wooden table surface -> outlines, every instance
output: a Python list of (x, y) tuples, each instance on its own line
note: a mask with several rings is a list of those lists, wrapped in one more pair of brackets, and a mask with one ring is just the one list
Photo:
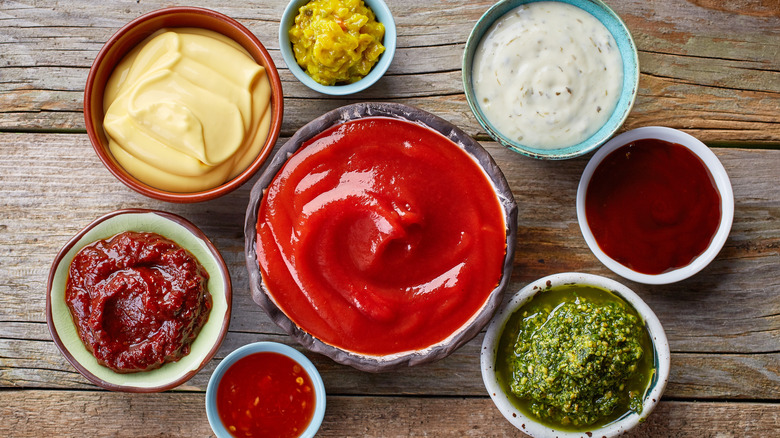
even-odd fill
[[(208, 379), (220, 359), (241, 345), (266, 339), (295, 345), (251, 300), (244, 261), (242, 225), (252, 181), (224, 198), (200, 204), (178, 205), (147, 199), (122, 185), (101, 165), (85, 134), (81, 100), (88, 69), (103, 43), (124, 24), (144, 13), (176, 3), (170, 1), (0, 0), (0, 263), (0, 436), (210, 436), (203, 398)], [(461, 83), (461, 57), (469, 30), (493, 1), (388, 0), (398, 28), (398, 50), (388, 73), (375, 86), (346, 100), (312, 93), (289, 73), (278, 50), (277, 31), (285, 0), (222, 1), (194, 0), (188, 3), (224, 12), (252, 30), (271, 52), (284, 82), (285, 112), (280, 144), (311, 119), (343, 104), (359, 101), (394, 101), (413, 105), (445, 118), (479, 139), (504, 171), (519, 205), (519, 230), (514, 269), (507, 297), (535, 278), (558, 272), (579, 271), (612, 277), (634, 289), (660, 317), (673, 351), (671, 377), (661, 403), (647, 421), (629, 435), (637, 437), (777, 437), (780, 420), (780, 2), (776, 0), (606, 0), (628, 25), (638, 47), (641, 73), (637, 101), (623, 129), (652, 125), (670, 126), (693, 134), (712, 147), (731, 177), (736, 207), (731, 235), (716, 260), (698, 275), (674, 285), (650, 286), (628, 282), (609, 271), (590, 253), (578, 229), (575, 210), (575, 189), (589, 156), (561, 162), (537, 161), (501, 148), (484, 134), (467, 106)], [(216, 359), (185, 385), (161, 394), (109, 393), (87, 382), (60, 354), (49, 335), (44, 314), (47, 274), (55, 254), (79, 230), (101, 214), (128, 207), (154, 208), (179, 214), (194, 222), (211, 238), (229, 264), (234, 288), (233, 311), (229, 332)], [(478, 353), (482, 334), (445, 359), (428, 365), (382, 374), (363, 373), (307, 352), (321, 372), (328, 392), (327, 411), (319, 436), (520, 436), (491, 403), (481, 381)]]

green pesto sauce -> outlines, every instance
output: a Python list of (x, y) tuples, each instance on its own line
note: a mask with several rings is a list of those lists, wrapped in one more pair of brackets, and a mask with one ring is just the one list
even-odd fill
[(551, 427), (561, 430), (584, 431), (610, 423), (630, 411), (641, 413), (644, 396), (654, 373), (654, 356), (649, 335), (636, 311), (621, 298), (603, 289), (580, 285), (565, 285), (541, 291), (511, 316), (503, 331), (497, 352), (496, 369), (499, 383), (514, 405), (524, 413)]

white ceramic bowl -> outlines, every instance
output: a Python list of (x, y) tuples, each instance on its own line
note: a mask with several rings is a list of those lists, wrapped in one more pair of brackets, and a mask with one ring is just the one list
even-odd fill
[(274, 342), (259, 342), (246, 345), (233, 351), (217, 366), (209, 381), (206, 394), (206, 407), (208, 420), (213, 431), (218, 438), (228, 438), (232, 436), (227, 430), (220, 419), (217, 409), (217, 389), (222, 378), (227, 370), (239, 360), (249, 355), (262, 352), (270, 352), (284, 355), (301, 365), (309, 376), (314, 387), (316, 404), (314, 414), (307, 428), (301, 433), (300, 438), (311, 438), (315, 436), (323, 420), (326, 407), (326, 395), (323, 381), (317, 369), (308, 358), (298, 351), (287, 345)]
[(281, 19), (279, 34), (279, 41), (281, 54), (290, 71), (302, 83), (313, 90), (324, 94), (340, 96), (353, 94), (362, 91), (375, 83), (384, 75), (392, 61), (396, 50), (397, 33), (395, 23), (391, 11), (383, 0), (364, 0), (365, 5), (373, 11), (377, 21), (383, 24), (386, 29), (382, 43), (385, 49), (377, 62), (366, 76), (355, 83), (329, 86), (318, 83), (313, 79), (297, 64), (290, 40), (288, 31), (293, 26), (300, 7), (312, 0), (292, 0), (286, 7)]
[[(730, 180), (723, 166), (713, 152), (703, 143), (687, 133), (666, 127), (642, 127), (620, 134), (601, 147), (588, 163), (580, 179), (576, 199), (576, 208), (579, 225), (585, 240), (592, 252), (604, 265), (617, 274), (632, 281), (648, 284), (667, 284), (683, 280), (699, 272), (715, 258), (723, 246), (731, 230), (734, 212), (734, 199)], [(627, 267), (610, 257), (601, 250), (588, 224), (585, 212), (585, 200), (587, 189), (594, 172), (598, 166), (610, 153), (627, 144), (642, 139), (657, 139), (682, 145), (699, 157), (711, 174), (721, 198), (721, 219), (715, 235), (706, 250), (686, 266), (655, 275), (641, 273)]]
[[(504, 417), (518, 429), (535, 438), (613, 437), (631, 429), (648, 417), (660, 399), (668, 380), (670, 368), (670, 350), (664, 330), (653, 311), (630, 289), (616, 281), (596, 275), (580, 273), (561, 273), (545, 277), (528, 284), (512, 297), (510, 301), (493, 319), (488, 328), (482, 344), (480, 359), (483, 381), (491, 398)], [(505, 325), (513, 313), (538, 294), (554, 287), (573, 284), (593, 286), (611, 291), (631, 305), (641, 317), (650, 336), (653, 346), (654, 363), (656, 371), (650, 383), (644, 399), (642, 413), (638, 414), (630, 411), (611, 423), (591, 430), (579, 432), (571, 432), (556, 430), (539, 422), (523, 413), (512, 404), (498, 381), (494, 367), (499, 341)]]

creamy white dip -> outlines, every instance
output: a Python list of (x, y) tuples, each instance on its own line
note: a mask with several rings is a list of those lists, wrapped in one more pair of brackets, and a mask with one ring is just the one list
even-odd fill
[(622, 89), (623, 72), (622, 59), (615, 40), (605, 26), (584, 10), (566, 3), (550, 1), (525, 4), (512, 10), (497, 20), (480, 41), (474, 57), (472, 72), (475, 95), (482, 112), (496, 130), (521, 145), (543, 149), (556, 149), (575, 145), (591, 136), (608, 120), (616, 105)]

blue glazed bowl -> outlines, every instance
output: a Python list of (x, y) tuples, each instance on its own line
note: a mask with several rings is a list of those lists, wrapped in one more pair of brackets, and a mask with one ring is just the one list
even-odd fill
[(280, 50), (284, 60), (289, 69), (298, 80), (308, 87), (323, 94), (342, 96), (357, 93), (371, 86), (383, 76), (391, 63), (395, 53), (397, 36), (395, 23), (389, 8), (383, 0), (364, 0), (365, 5), (373, 11), (377, 21), (383, 24), (386, 29), (382, 43), (386, 48), (367, 76), (358, 81), (351, 84), (329, 86), (320, 84), (314, 80), (297, 64), (290, 41), (288, 31), (295, 23), (295, 18), (300, 7), (306, 4), (311, 0), (292, 0), (287, 6), (282, 16), (279, 31)]
[(462, 76), (464, 89), (470, 108), (480, 124), (492, 138), (504, 146), (519, 153), (534, 158), (556, 160), (573, 158), (591, 152), (603, 144), (621, 127), (632, 108), (636, 96), (639, 77), (639, 67), (636, 47), (628, 30), (618, 15), (600, 0), (555, 0), (578, 7), (594, 16), (610, 31), (618, 46), (623, 62), (623, 88), (615, 109), (605, 124), (587, 139), (577, 144), (557, 149), (542, 149), (523, 145), (503, 135), (491, 124), (478, 105), (472, 82), (472, 66), (475, 53), (483, 37), (494, 23), (508, 12), (522, 5), (544, 0), (502, 0), (495, 4), (478, 20), (467, 41), (462, 62)]
[(311, 379), (315, 389), (316, 403), (314, 414), (308, 426), (299, 437), (302, 438), (311, 438), (315, 436), (323, 420), (326, 407), (326, 395), (323, 381), (316, 368), (308, 358), (298, 351), (291, 347), (283, 344), (272, 342), (258, 342), (240, 347), (231, 353), (217, 366), (208, 383), (206, 394), (206, 408), (208, 421), (217, 438), (228, 438), (232, 437), (221, 421), (217, 409), (217, 389), (223, 376), (228, 369), (239, 360), (251, 354), (263, 352), (272, 352), (287, 356), (302, 366)]

